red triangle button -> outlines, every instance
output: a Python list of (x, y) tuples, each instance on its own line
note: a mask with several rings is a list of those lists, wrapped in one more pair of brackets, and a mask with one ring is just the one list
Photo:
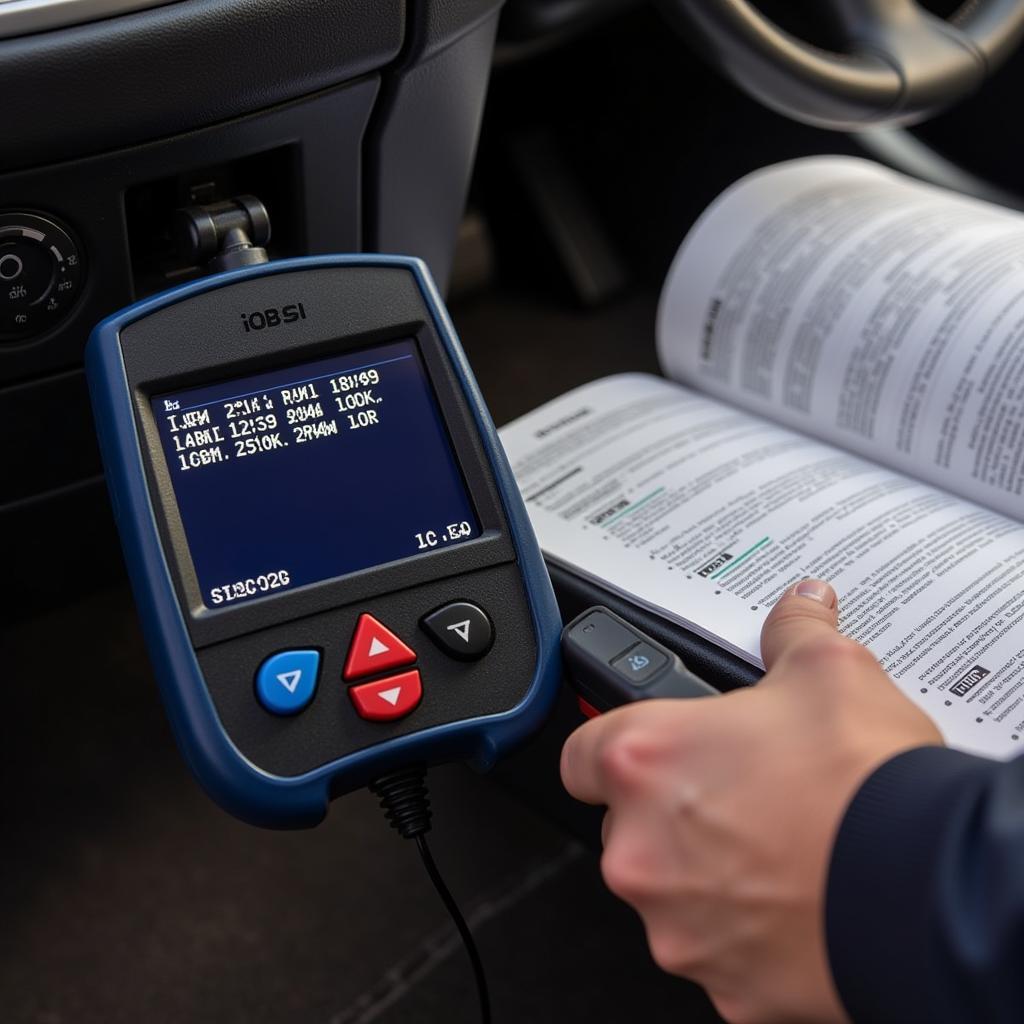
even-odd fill
[(419, 703), (422, 697), (422, 688), (419, 671), (413, 670), (368, 683), (349, 688), (349, 694), (357, 712), (362, 718), (372, 721), (392, 721), (408, 715)]
[(343, 674), (345, 680), (353, 680), (413, 663), (416, 659), (416, 653), (371, 615), (363, 613), (358, 620), (348, 652)]

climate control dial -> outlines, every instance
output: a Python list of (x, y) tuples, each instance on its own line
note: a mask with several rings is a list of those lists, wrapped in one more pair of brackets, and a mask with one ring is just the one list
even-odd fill
[(26, 340), (53, 327), (69, 313), (80, 292), (83, 279), (82, 253), (67, 229), (51, 219), (34, 214), (3, 211), (0, 215), (0, 341)]

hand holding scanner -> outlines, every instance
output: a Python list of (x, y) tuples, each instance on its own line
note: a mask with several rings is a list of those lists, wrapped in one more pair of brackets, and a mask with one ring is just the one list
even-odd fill
[(589, 718), (629, 702), (657, 698), (680, 699), (720, 695), (718, 691), (688, 669), (681, 658), (606, 608), (595, 606), (582, 613), (566, 626), (562, 635), (563, 654), (567, 675), (576, 692), (581, 711)]
[(421, 262), (400, 257), (348, 256), (289, 260), (217, 275), (141, 302), (100, 324), (89, 341), (87, 368), (109, 487), (149, 648), (178, 743), (205, 788), (226, 808), (247, 821), (270, 826), (311, 825), (323, 817), (329, 799), (403, 767), (464, 759), (484, 767), (542, 722), (557, 688), (559, 618), (541, 555), (499, 442), (446, 313)]

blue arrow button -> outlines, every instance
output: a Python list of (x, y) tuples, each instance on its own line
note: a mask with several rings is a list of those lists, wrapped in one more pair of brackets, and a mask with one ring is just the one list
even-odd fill
[(291, 715), (303, 710), (311, 701), (316, 687), (320, 658), (319, 652), (314, 650), (287, 650), (275, 654), (266, 659), (259, 669), (256, 678), (256, 693), (259, 701), (266, 710), (278, 715)]

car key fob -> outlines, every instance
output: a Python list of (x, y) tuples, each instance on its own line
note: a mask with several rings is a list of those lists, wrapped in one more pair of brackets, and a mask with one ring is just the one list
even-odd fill
[(589, 718), (626, 703), (653, 698), (693, 698), (719, 695), (719, 691), (691, 672), (680, 657), (603, 606), (595, 606), (582, 613), (563, 629), (561, 642), (565, 669), (577, 696), (581, 711)]

